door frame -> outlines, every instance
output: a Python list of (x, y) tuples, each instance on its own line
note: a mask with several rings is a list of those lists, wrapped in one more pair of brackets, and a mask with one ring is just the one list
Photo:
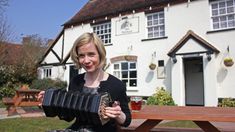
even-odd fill
[[(185, 94), (185, 106), (205, 106), (205, 93), (204, 80), (204, 76), (203, 61), (203, 57), (201, 56), (192, 56), (194, 57), (190, 56), (192, 57), (183, 57), (182, 60), (183, 58), (183, 63), (184, 77), (185, 79), (184, 80)], [(202, 105), (198, 104), (199, 105), (195, 104), (187, 104), (187, 99), (189, 95), (187, 95), (186, 79), (187, 77), (186, 78), (185, 66), (185, 64), (186, 66), (185, 61), (190, 60), (197, 60), (200, 59), (200, 63), (202, 63), (202, 81), (203, 79), (202, 84), (203, 89), (201, 93), (202, 95), (203, 93)]]

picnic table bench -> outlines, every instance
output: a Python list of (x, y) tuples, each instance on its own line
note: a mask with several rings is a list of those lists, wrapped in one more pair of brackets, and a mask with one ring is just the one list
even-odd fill
[(12, 115), (17, 113), (16, 108), (17, 107), (21, 107), (34, 106), (38, 106), (40, 102), (37, 100), (37, 96), (40, 91), (41, 90), (31, 89), (20, 89), (16, 90), (16, 93), (14, 97), (13, 98), (9, 98), (7, 97), (2, 99), (3, 104), (6, 105), (6, 108), (8, 112), (8, 116)]
[[(192, 106), (152, 106), (144, 105), (142, 109), (140, 111), (136, 112), (132, 112), (132, 119), (145, 119), (143, 123), (133, 128), (128, 127), (126, 128), (121, 128), (120, 132), (121, 131), (125, 131), (146, 132), (150, 131), (158, 124), (162, 121), (165, 120), (185, 120), (192, 121), (204, 131), (207, 132), (220, 132), (221, 130), (212, 124), (210, 123), (213, 122), (235, 122), (235, 108), (230, 107), (212, 107)], [(177, 132), (177, 129), (183, 129), (181, 128), (175, 128)]]

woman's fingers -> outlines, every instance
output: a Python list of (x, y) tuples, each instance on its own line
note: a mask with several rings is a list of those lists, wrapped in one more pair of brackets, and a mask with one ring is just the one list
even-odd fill
[(120, 104), (115, 104), (114, 102), (113, 107), (106, 107), (105, 110), (105, 115), (111, 118), (115, 118), (119, 116), (120, 116), (120, 115), (122, 111), (120, 106), (118, 105)]
[(42, 104), (43, 99), (45, 92), (46, 91), (42, 91), (38, 94), (37, 98), (40, 103), (39, 106), (43, 105)]

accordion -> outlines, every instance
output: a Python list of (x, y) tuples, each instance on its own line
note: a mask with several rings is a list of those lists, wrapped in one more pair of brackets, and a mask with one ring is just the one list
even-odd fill
[(83, 94), (78, 91), (77, 92), (71, 91), (67, 91), (64, 89), (50, 88), (45, 91), (45, 92), (42, 104), (42, 107), (46, 116), (49, 117), (53, 117), (57, 116), (61, 119), (63, 119), (69, 121), (73, 120), (76, 117), (78, 117), (79, 121), (86, 122), (90, 124), (97, 125), (102, 125), (106, 124), (109, 120), (109, 118), (105, 118), (103, 117), (104, 113), (103, 114), (103, 109), (111, 104), (111, 100), (110, 96), (107, 92), (103, 93), (93, 94)]

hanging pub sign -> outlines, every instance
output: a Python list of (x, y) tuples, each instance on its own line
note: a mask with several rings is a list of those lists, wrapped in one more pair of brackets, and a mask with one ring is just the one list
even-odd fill
[(133, 17), (127, 18), (129, 17), (125, 17), (120, 20), (117, 20), (116, 23), (116, 35), (122, 35), (126, 34), (135, 33), (139, 32), (139, 17)]

